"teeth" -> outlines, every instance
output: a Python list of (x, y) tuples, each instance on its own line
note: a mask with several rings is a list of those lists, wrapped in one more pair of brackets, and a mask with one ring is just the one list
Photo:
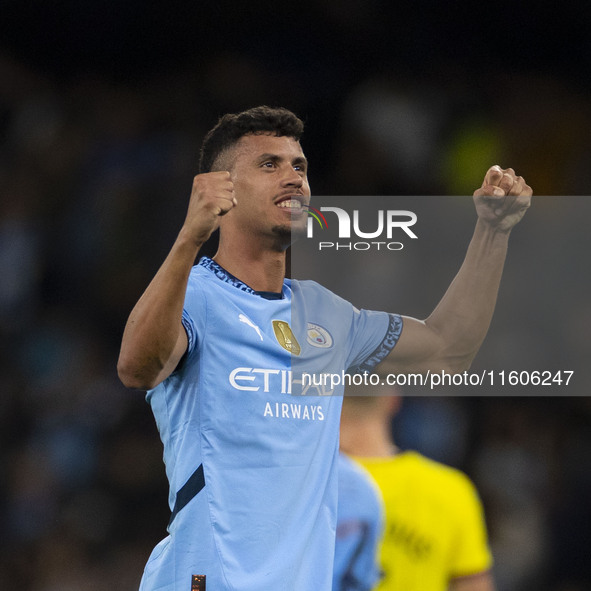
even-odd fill
[(288, 199), (277, 204), (278, 207), (282, 208), (301, 209), (301, 204), (298, 200), (294, 199)]

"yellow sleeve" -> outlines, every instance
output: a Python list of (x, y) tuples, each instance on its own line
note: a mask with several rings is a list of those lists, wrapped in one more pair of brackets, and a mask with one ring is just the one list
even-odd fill
[(490, 569), (493, 561), (489, 546), (483, 508), (475, 487), (468, 477), (459, 472), (454, 505), (457, 517), (457, 528), (454, 543), (455, 548), (450, 563), (450, 578), (472, 575), (486, 571)]

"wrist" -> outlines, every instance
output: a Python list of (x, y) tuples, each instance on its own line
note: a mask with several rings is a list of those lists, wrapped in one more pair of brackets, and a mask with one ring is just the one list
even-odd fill
[(183, 225), (177, 237), (177, 243), (196, 249), (198, 251), (208, 239), (210, 235), (201, 234), (201, 235), (197, 233), (192, 229), (185, 225)]
[(476, 226), (477, 231), (479, 231), (485, 234), (494, 240), (507, 241), (513, 227), (504, 224), (500, 221), (490, 220), (479, 217)]

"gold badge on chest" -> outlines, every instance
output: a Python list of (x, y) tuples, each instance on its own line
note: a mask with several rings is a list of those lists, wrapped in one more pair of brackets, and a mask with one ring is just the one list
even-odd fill
[(297, 356), (301, 354), (301, 348), (288, 323), (280, 320), (273, 320), (272, 323), (275, 336), (281, 346), (290, 353)]

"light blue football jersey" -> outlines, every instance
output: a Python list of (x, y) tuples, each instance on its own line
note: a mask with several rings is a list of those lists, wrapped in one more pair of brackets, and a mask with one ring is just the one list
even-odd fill
[(205, 576), (208, 591), (327, 591), (331, 590), (337, 503), (337, 457), (342, 388), (305, 387), (294, 377), (292, 359), (297, 357), (306, 369), (357, 368), (370, 371), (394, 346), (402, 329), (401, 317), (380, 312), (361, 311), (314, 282), (285, 280), (280, 298), (256, 292), (206, 257), (191, 271), (182, 320), (189, 339), (188, 351), (176, 372), (147, 394), (164, 446), (164, 459), (170, 487), (169, 502), (172, 512), (168, 536), (154, 549), (144, 572), (140, 591), (191, 591), (192, 576)]
[(333, 591), (371, 591), (380, 580), (380, 569), (378, 561), (378, 549), (384, 526), (384, 513), (383, 502), (380, 491), (370, 474), (341, 452), (338, 459), (338, 500), (337, 523), (333, 579)]

